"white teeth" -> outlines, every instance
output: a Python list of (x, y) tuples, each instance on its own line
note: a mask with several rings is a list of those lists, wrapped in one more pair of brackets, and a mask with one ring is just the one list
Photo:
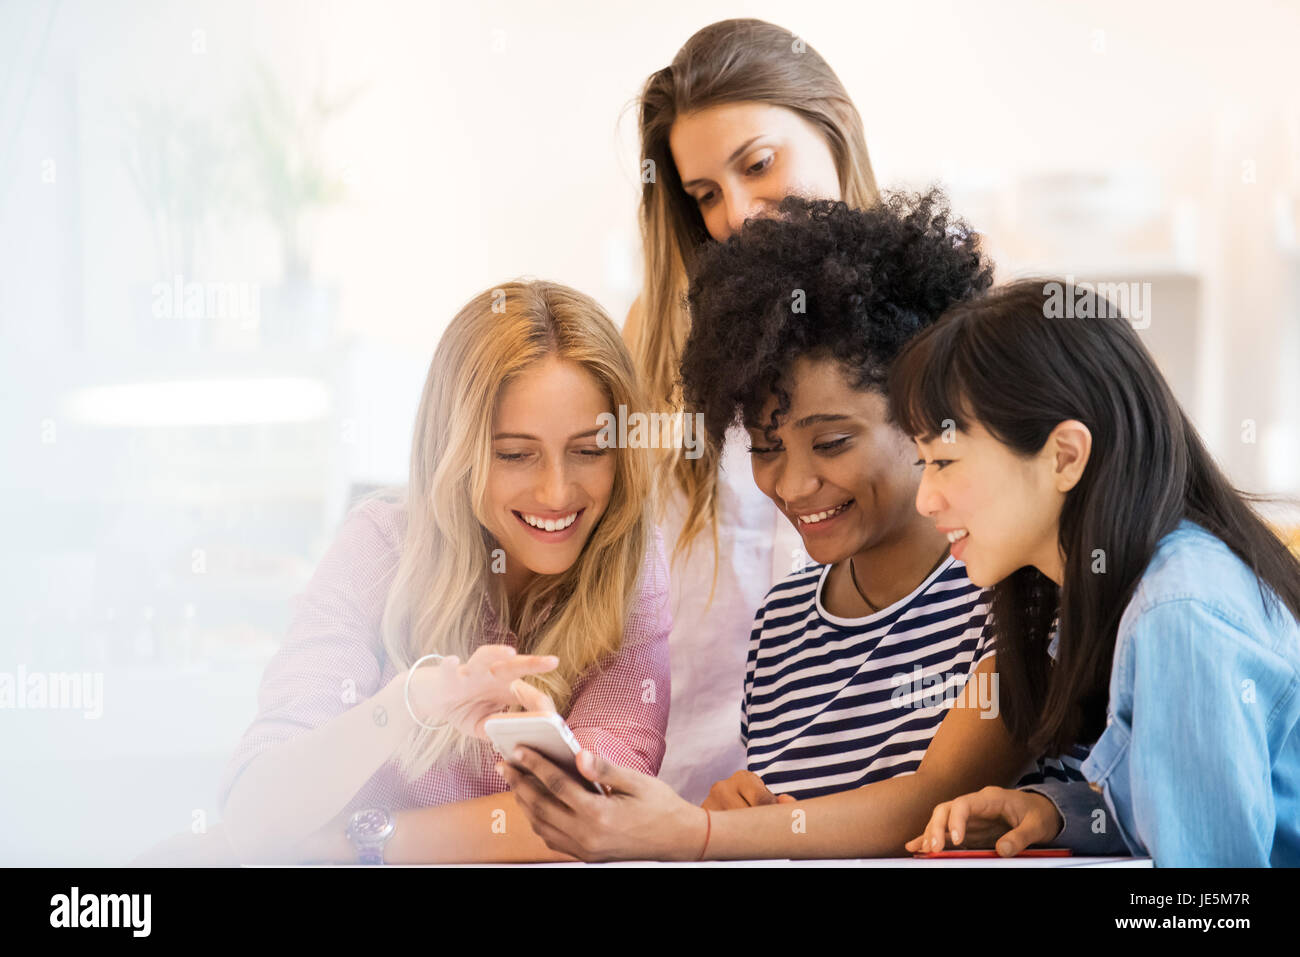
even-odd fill
[(964, 529), (957, 529), (947, 533), (947, 538), (950, 543), (955, 543), (968, 535), (968, 532)]
[(817, 523), (837, 514), (851, 504), (851, 500), (835, 508), (808, 516), (799, 516), (798, 519), (802, 524), (812, 524)]
[(562, 530), (572, 524), (576, 519), (578, 513), (576, 512), (559, 519), (545, 519), (529, 515), (525, 513), (519, 513), (528, 524), (548, 532)]

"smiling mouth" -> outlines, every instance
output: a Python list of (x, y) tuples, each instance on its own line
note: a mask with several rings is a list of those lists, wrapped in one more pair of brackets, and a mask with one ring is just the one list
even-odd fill
[(953, 544), (967, 537), (969, 533), (964, 529), (956, 529), (947, 533), (946, 537), (949, 542)]
[(511, 511), (519, 521), (537, 531), (548, 533), (560, 533), (572, 526), (585, 509), (579, 509), (558, 518), (544, 518), (515, 510)]
[(853, 504), (854, 500), (851, 499), (843, 503), (830, 509), (808, 515), (797, 516), (797, 521), (802, 525), (809, 525), (816, 524), (836, 516)]

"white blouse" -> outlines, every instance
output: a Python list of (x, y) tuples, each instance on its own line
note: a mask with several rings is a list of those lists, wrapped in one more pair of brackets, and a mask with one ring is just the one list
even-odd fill
[(658, 776), (689, 802), (702, 803), (713, 783), (745, 768), (745, 751), (740, 735), (741, 708), (748, 644), (755, 616), (771, 586), (796, 570), (797, 562), (811, 563), (803, 554), (799, 534), (753, 480), (746, 432), (733, 426), (724, 448), (718, 486), (718, 568), (712, 603), (708, 599), (715, 568), (712, 541), (707, 526), (699, 533), (688, 555), (674, 557), (673, 552), (685, 518), (686, 500), (680, 490), (675, 494), (661, 528), (670, 562), (670, 597), (673, 621), (670, 637), (671, 696), (665, 757)]

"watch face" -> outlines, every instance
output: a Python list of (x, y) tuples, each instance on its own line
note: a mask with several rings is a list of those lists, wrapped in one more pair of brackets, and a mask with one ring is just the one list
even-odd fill
[(383, 809), (374, 808), (357, 812), (352, 818), (350, 828), (352, 834), (362, 841), (373, 841), (387, 836), (394, 828), (389, 814)]

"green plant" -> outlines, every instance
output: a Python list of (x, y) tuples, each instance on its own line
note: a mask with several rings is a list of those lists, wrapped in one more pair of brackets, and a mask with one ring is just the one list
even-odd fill
[(341, 201), (347, 188), (342, 178), (327, 167), (323, 146), (324, 132), (329, 123), (348, 109), (361, 93), (360, 86), (332, 99), (318, 88), (305, 103), (296, 103), (269, 68), (258, 62), (251, 88), (241, 100), (240, 116), (260, 208), (268, 216), (280, 237), (285, 275), (290, 279), (304, 279), (310, 275), (311, 241), (314, 214)]

